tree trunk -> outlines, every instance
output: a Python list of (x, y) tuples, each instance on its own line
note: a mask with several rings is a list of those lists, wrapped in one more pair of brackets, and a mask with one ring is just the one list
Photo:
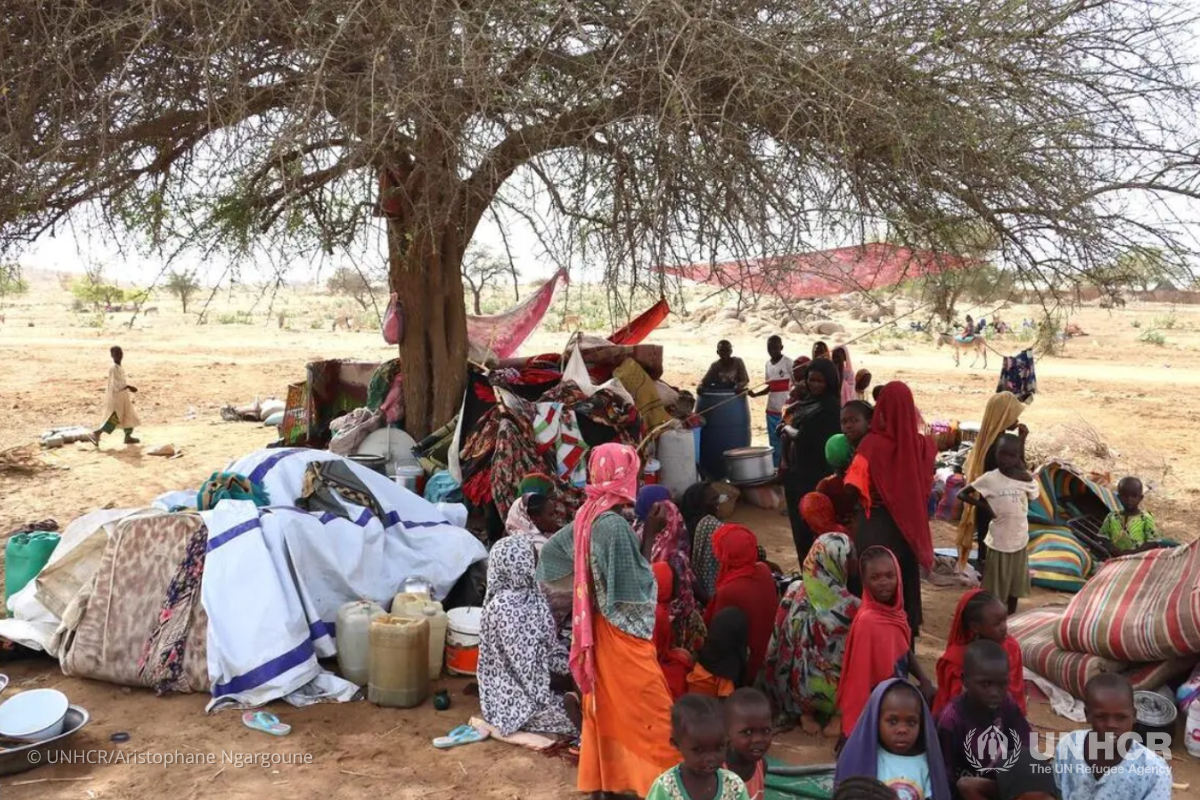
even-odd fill
[[(460, 270), (465, 244), (462, 231), (455, 224), (405, 226), (401, 219), (390, 218), (388, 224), (389, 262), (389, 281), (403, 315), (403, 326), (399, 349), (402, 367), (406, 431), (418, 440), (449, 421), (460, 410), (466, 379), (468, 349), (464, 289)], [(438, 219), (433, 214), (424, 219)]]
[(482, 316), (481, 303), (481, 290), (472, 287), (474, 312), (475, 316)]

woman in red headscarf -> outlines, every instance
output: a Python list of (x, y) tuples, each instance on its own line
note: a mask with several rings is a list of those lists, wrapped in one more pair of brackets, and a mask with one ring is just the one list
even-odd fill
[(853, 540), (860, 553), (873, 546), (887, 547), (898, 559), (904, 595), (903, 600), (912, 636), (918, 636), (922, 617), (920, 569), (933, 567), (933, 548), (927, 509), (933, 482), (936, 446), (932, 438), (921, 433), (922, 421), (909, 387), (901, 382), (890, 382), (883, 389), (872, 418), (871, 429), (859, 445), (844, 480), (847, 496), (859, 504)]
[(719, 564), (719, 570), (714, 597), (707, 610), (705, 622), (709, 622), (723, 609), (733, 607), (740, 609), (747, 619), (749, 655), (747, 666), (747, 683), (753, 683), (761, 669), (769, 644), (779, 600), (774, 580), (769, 568), (758, 560), (758, 542), (754, 533), (742, 525), (726, 523), (717, 530), (713, 538), (713, 552)]

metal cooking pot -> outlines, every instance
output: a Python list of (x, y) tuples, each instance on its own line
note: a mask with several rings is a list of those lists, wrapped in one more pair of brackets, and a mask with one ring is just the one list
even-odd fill
[(725, 451), (723, 455), (727, 479), (734, 485), (760, 483), (770, 480), (776, 473), (773, 460), (773, 447), (743, 447)]

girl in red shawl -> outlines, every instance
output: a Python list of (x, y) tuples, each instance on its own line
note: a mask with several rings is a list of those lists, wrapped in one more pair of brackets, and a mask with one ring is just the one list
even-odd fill
[(674, 597), (675, 581), (672, 566), (665, 562), (657, 562), (652, 565), (657, 587), (657, 600), (653, 638), (660, 665), (673, 699), (677, 699), (687, 692), (687, 677), (692, 667), (692, 659), (687, 651), (673, 646), (674, 635), (671, 619), (671, 604)]
[(740, 609), (747, 619), (749, 656), (747, 664), (747, 685), (754, 682), (763, 664), (770, 641), (779, 600), (774, 580), (769, 568), (758, 560), (758, 544), (755, 534), (743, 526), (727, 523), (718, 528), (713, 538), (713, 552), (719, 564), (719, 570), (714, 597), (707, 610), (707, 623), (722, 609), (733, 607)]
[(957, 606), (950, 630), (947, 648), (937, 663), (938, 690), (933, 705), (935, 718), (956, 697), (963, 692), (963, 666), (967, 645), (978, 639), (989, 639), (1001, 645), (1007, 653), (1009, 662), (1009, 693), (1023, 715), (1027, 713), (1027, 706), (1023, 673), (1023, 664), (1020, 646), (1007, 632), (1007, 610), (1004, 603), (979, 589), (974, 589), (963, 594)]
[(843, 741), (850, 734), (867, 704), (875, 685), (892, 677), (907, 678), (910, 674), (918, 679), (922, 693), (928, 701), (934, 696), (934, 689), (911, 650), (911, 633), (905, 611), (903, 578), (895, 555), (884, 547), (873, 547), (862, 552), (859, 560), (863, 583), (863, 601), (852, 622), (844, 653), (836, 704), (841, 717)]
[(859, 504), (854, 540), (860, 552), (874, 546), (886, 547), (895, 555), (900, 566), (905, 608), (912, 637), (919, 636), (922, 613), (920, 586), (921, 568), (931, 569), (933, 565), (933, 548), (927, 509), (933, 481), (936, 446), (932, 438), (921, 433), (922, 422), (909, 387), (902, 382), (892, 382), (883, 387), (871, 421), (871, 430), (860, 443), (845, 477), (846, 494)]

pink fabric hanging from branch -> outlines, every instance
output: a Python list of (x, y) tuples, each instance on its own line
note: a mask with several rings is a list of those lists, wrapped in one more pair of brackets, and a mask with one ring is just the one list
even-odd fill
[[(507, 358), (516, 352), (541, 321), (552, 303), (558, 286), (569, 282), (567, 270), (561, 269), (534, 293), (504, 312), (495, 315), (479, 316), (467, 315), (468, 340), (474, 345), (488, 349), (500, 358)], [(386, 313), (383, 328), (384, 339), (389, 344), (398, 344), (402, 335), (403, 306), (398, 306), (394, 293)]]

